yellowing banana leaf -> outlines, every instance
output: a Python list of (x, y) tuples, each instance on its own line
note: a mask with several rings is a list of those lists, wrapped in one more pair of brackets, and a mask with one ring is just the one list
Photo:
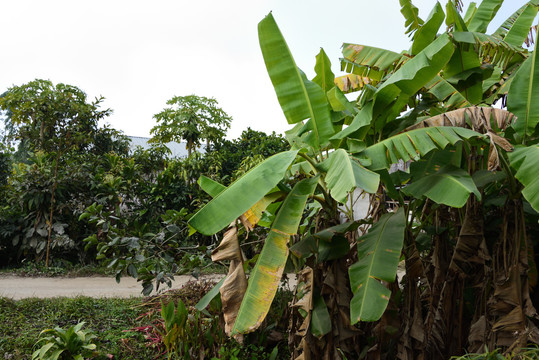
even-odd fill
[(259, 40), (266, 67), (281, 106), (289, 124), (294, 124), (304, 120), (309, 119), (304, 131), (309, 131), (313, 134), (308, 139), (310, 145), (316, 148), (325, 146), (334, 132), (329, 109), (329, 105), (325, 96), (325, 92), (316, 84), (308, 80), (303, 72), (298, 68), (286, 43), (271, 13), (258, 24)]
[(277, 154), (265, 160), (233, 183), (194, 215), (189, 221), (189, 225), (204, 235), (211, 235), (216, 233), (224, 228), (248, 210), (268, 193), (283, 178), (284, 174), (296, 157), (297, 151), (293, 150)]
[(316, 76), (312, 81), (320, 86), (321, 89), (325, 92), (329, 91), (330, 89), (334, 87), (334, 82), (335, 76), (331, 69), (331, 63), (328, 57), (323, 49), (321, 48), (319, 53), (316, 57), (316, 61), (315, 68)]
[(417, 54), (429, 45), (437, 37), (437, 33), (445, 18), (445, 14), (442, 7), (438, 1), (426, 20), (426, 21), (417, 31), (414, 36), (414, 40), (412, 46), (411, 52), (414, 56)]
[(296, 233), (301, 220), (307, 199), (314, 191), (318, 182), (318, 176), (313, 178), (305, 179), (296, 184), (283, 203), (275, 219), (269, 234), (265, 241), (262, 251), (250, 277), (248, 286), (232, 331), (233, 334), (250, 332), (256, 329), (264, 319), (273, 300), (283, 273), (289, 251), (288, 246), (289, 238)]
[(350, 304), (350, 314), (352, 324), (362, 321), (376, 321), (381, 317), (387, 306), (391, 292), (380, 281), (394, 282), (404, 239), (404, 234), (406, 223), (405, 212), (402, 208), (396, 213), (384, 214), (380, 219), (367, 233), (358, 239), (358, 261), (349, 268), (350, 284), (354, 295)]
[(327, 172), (325, 180), (331, 196), (340, 203), (345, 203), (350, 192), (357, 188), (362, 189), (369, 193), (377, 193), (379, 182), (379, 175), (363, 167), (357, 161), (350, 157), (348, 153), (343, 149), (337, 149), (329, 155), (329, 157), (319, 167)]
[(478, 7), (470, 21), (468, 28), (471, 31), (485, 33), (489, 24), (495, 16), (498, 11), (504, 0), (483, 0)]
[(261, 219), (264, 212), (268, 206), (284, 194), (283, 192), (278, 191), (272, 193), (265, 196), (259, 201), (252, 206), (248, 211), (243, 214), (244, 220), (248, 222), (247, 224), (244, 224), (246, 227), (252, 229)]
[(431, 151), (435, 149), (443, 149), (449, 144), (453, 145), (465, 139), (481, 138), (482, 135), (474, 131), (465, 128), (440, 126), (440, 127), (424, 128), (413, 130), (399, 134), (377, 143), (368, 148), (360, 154), (369, 158), (373, 162), (368, 168), (374, 171), (388, 168), (392, 163), (396, 163), (400, 160), (406, 161), (411, 160), (415, 160)]
[(401, 12), (405, 19), (406, 35), (413, 36), (415, 32), (419, 29), (424, 22), (418, 15), (418, 8), (412, 4), (411, 0), (399, 0), (401, 7)]
[(502, 39), (507, 43), (516, 47), (520, 47), (527, 41), (533, 21), (537, 15), (539, 0), (533, 0), (525, 4), (514, 13), (497, 29), (493, 35)]
[(539, 122), (539, 57), (536, 56), (536, 49), (522, 64), (513, 79), (508, 93), (507, 102), (507, 109), (517, 116), (517, 121), (512, 125), (516, 133), (523, 138), (524, 143), (526, 143), (526, 138), (534, 133), (536, 127)]
[(361, 90), (366, 84), (370, 84), (371, 80), (367, 77), (363, 77), (355, 74), (348, 74), (342, 76), (336, 77), (334, 81), (336, 86), (344, 93), (349, 93)]
[(462, 169), (452, 166), (445, 166), (435, 173), (427, 175), (418, 180), (413, 182), (402, 189), (405, 194), (418, 198), (426, 197), (438, 204), (444, 204), (451, 207), (459, 208), (465, 205), (471, 193), (474, 193), (480, 201), (481, 195), (470, 175)]
[(539, 160), (539, 145), (532, 145), (527, 147), (517, 147), (512, 153), (508, 153), (511, 167), (516, 170), (515, 176), (524, 187), (522, 194), (527, 201), (529, 202), (533, 209), (539, 213), (539, 166), (538, 168)]
[(233, 224), (225, 234), (220, 244), (212, 253), (212, 261), (230, 260), (230, 265), (228, 274), (220, 286), (219, 291), (221, 295), (222, 309), (225, 322), (225, 333), (230, 336), (244, 295), (247, 287), (247, 281), (243, 266), (243, 257), (237, 236), (237, 227)]

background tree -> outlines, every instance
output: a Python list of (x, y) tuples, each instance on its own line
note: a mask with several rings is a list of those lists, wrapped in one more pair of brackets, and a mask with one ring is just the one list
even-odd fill
[(10, 127), (13, 136), (20, 141), (21, 148), (31, 151), (42, 151), (50, 155), (43, 158), (53, 162), (53, 180), (50, 186), (50, 208), (48, 224), (48, 233), (46, 261), (48, 267), (53, 221), (54, 207), (56, 190), (58, 186), (58, 170), (64, 154), (72, 150), (89, 150), (98, 128), (98, 121), (111, 114), (111, 109), (101, 110), (99, 108), (103, 98), (97, 98), (92, 102), (87, 102), (86, 94), (77, 87), (60, 83), (55, 85), (49, 80), (36, 79), (24, 85), (11, 87), (0, 99), (0, 108), (8, 113), (5, 121), (11, 123)]
[(155, 142), (166, 143), (172, 141), (179, 142), (185, 139), (189, 158), (192, 153), (200, 144), (202, 140), (206, 140), (208, 150), (210, 144), (219, 141), (224, 138), (227, 129), (229, 129), (232, 118), (225, 113), (219, 106), (216, 99), (193, 95), (188, 96), (176, 96), (166, 102), (169, 106), (154, 116), (158, 123), (150, 132), (154, 137), (149, 142)]

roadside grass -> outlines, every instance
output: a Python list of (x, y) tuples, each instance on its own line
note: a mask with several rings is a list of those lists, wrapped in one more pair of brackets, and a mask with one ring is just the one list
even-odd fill
[[(32, 298), (15, 301), (0, 296), (0, 359), (15, 360), (30, 360), (41, 331), (56, 327), (66, 329), (82, 321), (86, 322), (83, 330), (89, 330), (98, 337), (93, 341), (97, 346), (97, 353), (92, 359), (102, 360), (111, 359), (139, 360), (146, 359), (162, 359), (167, 358), (157, 330), (163, 329), (163, 319), (161, 315), (161, 304), (172, 301), (176, 303), (181, 299), (191, 314), (185, 329), (187, 336), (181, 339), (187, 349), (197, 350), (196, 358), (265, 360), (274, 359), (286, 359), (290, 357), (285, 333), (288, 323), (289, 309), (288, 304), (292, 298), (292, 293), (287, 290), (279, 290), (269, 313), (260, 329), (253, 333), (246, 335), (243, 346), (225, 336), (222, 324), (222, 314), (220, 305), (208, 308), (197, 315), (194, 306), (213, 286), (215, 281), (191, 281), (179, 289), (170, 290), (155, 296), (124, 299), (116, 298), (104, 298), (98, 299), (86, 297), (37, 299)], [(216, 297), (217, 305), (221, 301)]]
[(147, 347), (143, 334), (130, 330), (141, 324), (136, 320), (141, 312), (140, 306), (142, 298), (118, 299), (114, 298), (102, 299), (97, 299), (85, 297), (41, 299), (32, 298), (16, 301), (0, 297), (0, 359), (30, 359), (41, 330), (58, 327), (66, 328), (76, 324), (80, 321), (86, 321), (85, 329), (90, 330), (98, 336), (95, 341), (99, 355), (94, 359), (109, 359), (108, 354), (114, 355), (114, 359), (153, 359), (156, 355), (155, 350)]

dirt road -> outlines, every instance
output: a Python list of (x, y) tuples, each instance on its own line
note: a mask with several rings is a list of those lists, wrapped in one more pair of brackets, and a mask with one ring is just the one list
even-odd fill
[[(141, 292), (142, 288), (141, 284), (134, 279), (129, 277), (122, 278), (120, 284), (116, 283), (115, 278), (103, 277), (56, 278), (44, 277), (24, 277), (9, 275), (0, 275), (0, 297), (7, 297), (16, 300), (33, 297), (41, 298), (86, 296), (98, 298), (105, 297), (120, 297), (125, 298), (142, 296)], [(187, 282), (196, 278), (185, 274), (181, 276), (176, 276), (173, 284), (173, 288), (179, 288)], [(224, 275), (207, 275), (199, 278), (206, 279), (210, 278), (218, 280)], [(162, 288), (168, 290), (167, 285)]]

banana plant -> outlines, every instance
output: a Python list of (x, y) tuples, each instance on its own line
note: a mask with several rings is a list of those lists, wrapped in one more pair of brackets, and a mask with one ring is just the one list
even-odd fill
[[(487, 136), (469, 129), (445, 127), (416, 129), (405, 134), (399, 134), (377, 143), (370, 140), (371, 135), (382, 136), (386, 124), (392, 122), (411, 97), (439, 75), (455, 51), (451, 36), (442, 35), (420, 50), (414, 58), (400, 60), (394, 55), (392, 61), (382, 59), (374, 60), (362, 55), (364, 69), (360, 76), (372, 74), (372, 69), (382, 63), (387, 74), (379, 76), (380, 82), (363, 100), (364, 106), (358, 109), (344, 97), (341, 90), (329, 83), (338, 83), (330, 69), (329, 60), (322, 51), (317, 58), (317, 75), (311, 82), (298, 67), (271, 13), (259, 23), (260, 44), (269, 75), (288, 122), (296, 126), (286, 134), (294, 150), (274, 155), (221, 191), (189, 221), (195, 230), (210, 235), (225, 229), (277, 188), (286, 193), (277, 213), (242, 298), (241, 305), (233, 308), (231, 335), (235, 336), (252, 331), (260, 325), (270, 307), (292, 247), (303, 247), (305, 251), (292, 251), (299, 263), (312, 272), (313, 286), (308, 295), (297, 293), (298, 307), (308, 312), (301, 323), (320, 340), (326, 335), (335, 338), (334, 349), (347, 348), (351, 338), (338, 330), (344, 328), (353, 333), (355, 322), (379, 320), (388, 304), (392, 293), (385, 286), (394, 280), (409, 220), (405, 213), (405, 206), (401, 211), (380, 216), (380, 212), (373, 212), (368, 219), (355, 219), (349, 205), (351, 193), (357, 188), (374, 195), (379, 192), (381, 181), (392, 163), (419, 159), (435, 151), (453, 148), (466, 141), (486, 144)], [(468, 174), (447, 171), (438, 191), (443, 191), (454, 183), (461, 184), (453, 193), (458, 195), (460, 207), (473, 194), (480, 195)], [(358, 222), (375, 225), (361, 237), (357, 229)], [(299, 345), (295, 350), (298, 356), (309, 347)], [(343, 213), (348, 219), (343, 228), (338, 228)], [(305, 330), (300, 337), (303, 344), (308, 340)], [(349, 273), (342, 263), (353, 263)], [(324, 229), (331, 229), (332, 236), (323, 235)], [(301, 221), (307, 211), (311, 214), (306, 221)], [(330, 324), (323, 322), (321, 318), (331, 319)], [(290, 182), (296, 183), (291, 190), (288, 186)]]

